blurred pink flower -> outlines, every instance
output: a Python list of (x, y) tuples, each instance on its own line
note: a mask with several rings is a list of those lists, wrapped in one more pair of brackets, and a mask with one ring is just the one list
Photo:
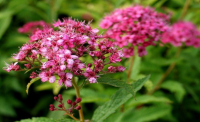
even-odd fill
[(184, 22), (180, 21), (180, 22), (175, 23), (171, 26), (169, 30), (164, 33), (163, 33), (161, 41), (164, 43), (169, 43), (176, 47), (181, 46), (182, 46), (183, 43), (185, 43), (185, 45), (190, 46), (199, 47), (200, 45), (200, 32), (196, 27), (195, 25), (190, 22)]
[[(150, 45), (154, 45), (154, 42), (159, 40), (161, 36), (161, 33), (166, 31), (168, 28), (167, 22), (168, 22), (170, 16), (161, 13), (157, 13), (153, 8), (140, 6), (141, 5), (137, 5), (135, 6), (130, 7), (123, 9), (117, 9), (114, 11), (109, 15), (105, 16), (101, 23), (100, 22), (100, 27), (104, 29), (107, 29), (105, 34), (104, 36), (109, 38), (114, 39), (114, 44), (121, 48), (123, 48), (124, 52), (124, 56), (127, 58), (133, 55), (134, 55), (134, 47), (138, 47), (138, 52), (140, 57), (147, 54), (145, 48)], [(141, 51), (141, 47), (143, 47), (142, 50), (144, 51)]]
[(19, 33), (31, 33), (37, 30), (37, 28), (43, 28), (51, 25), (46, 23), (47, 22), (41, 21), (32, 21), (34, 22), (29, 22), (24, 25), (20, 28), (18, 30)]

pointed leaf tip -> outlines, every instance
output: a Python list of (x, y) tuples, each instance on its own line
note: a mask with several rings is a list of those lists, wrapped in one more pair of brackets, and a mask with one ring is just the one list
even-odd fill
[(139, 91), (142, 87), (146, 81), (148, 81), (151, 75), (147, 75), (147, 76), (138, 80), (132, 84), (132, 85), (135, 90), (135, 92)]
[(33, 78), (27, 85), (26, 92), (28, 95), (28, 91), (31, 84), (40, 79), (40, 77), (35, 77), (37, 78)]

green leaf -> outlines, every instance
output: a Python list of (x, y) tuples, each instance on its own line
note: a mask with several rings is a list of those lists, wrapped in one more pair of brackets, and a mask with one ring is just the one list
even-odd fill
[(179, 122), (172, 112), (169, 113), (162, 117), (162, 121), (167, 122)]
[(110, 116), (105, 120), (103, 121), (106, 122), (121, 122), (122, 118), (124, 114), (123, 113), (118, 111), (118, 112), (115, 113)]
[(124, 0), (118, 0), (114, 2), (115, 4), (115, 8), (121, 7), (119, 6), (121, 5), (126, 1)]
[(0, 113), (1, 115), (12, 116), (16, 116), (16, 114), (14, 109), (11, 105), (11, 103), (5, 98), (7, 97), (0, 96)]
[(18, 92), (20, 92), (24, 90), (24, 89), (21, 85), (20, 81), (14, 77), (7, 77), (4, 79), (5, 83), (4, 81), (5, 85), (5, 86), (9, 87), (14, 90)]
[(58, 120), (50, 118), (42, 117), (36, 117), (38, 118), (34, 117), (31, 119), (26, 119), (18, 121), (15, 122), (77, 122), (75, 120), (63, 118), (64, 119), (58, 119)]
[(123, 104), (132, 97), (132, 95), (128, 93), (125, 89), (126, 88), (120, 88), (111, 98), (111, 100), (110, 100), (101, 106), (96, 109), (92, 118), (93, 121), (96, 122), (101, 122), (105, 119), (110, 115), (114, 113), (117, 108)]
[(59, 119), (54, 122), (78, 122), (76, 121), (71, 119), (63, 118), (64, 119)]
[(18, 1), (13, 0), (8, 2), (9, 3), (7, 7), (7, 10), (10, 10), (15, 14), (22, 10), (23, 10), (24, 7), (29, 6), (27, 5), (31, 2), (30, 1), (24, 0), (20, 0), (20, 2)]
[(127, 103), (126, 106), (128, 108), (133, 107), (131, 106), (136, 106), (141, 104), (154, 103), (162, 103), (160, 102), (167, 103), (172, 103), (172, 101), (165, 97), (158, 97), (154, 96), (150, 95), (152, 96), (148, 95), (141, 95), (143, 96), (139, 96), (136, 98), (137, 100), (134, 99)]
[(156, 8), (161, 8), (162, 6), (167, 0), (160, 0), (162, 1), (158, 1), (154, 6)]
[(150, 92), (152, 90), (153, 86), (153, 85), (152, 81), (148, 80), (144, 85), (145, 89), (146, 87), (147, 92)]
[(185, 87), (188, 93), (192, 96), (196, 103), (199, 103), (199, 98), (197, 94), (197, 92), (196, 94), (193, 88), (193, 87), (185, 85)]
[(175, 62), (176, 63), (180, 62), (181, 60), (181, 58), (172, 58), (168, 59), (164, 58), (153, 58), (155, 59), (151, 59), (150, 62), (159, 66), (166, 66), (170, 65), (170, 64)]
[[(20, 101), (18, 97), (15, 97), (10, 95), (6, 97), (7, 99), (5, 100), (9, 101), (9, 104), (10, 104), (14, 107), (21, 107), (23, 105), (21, 101)], [(7, 105), (8, 103), (8, 102), (6, 103)]]
[(12, 18), (12, 12), (10, 11), (4, 11), (6, 12), (1, 12), (0, 15), (0, 40), (9, 26), (11, 22)]
[(135, 91), (134, 90), (134, 94), (136, 94), (136, 92), (140, 90), (144, 84), (150, 77), (150, 75), (149, 75), (144, 78), (138, 80), (132, 84), (133, 87)]
[[(54, 84), (53, 93), (55, 95), (57, 95), (61, 89), (62, 87), (63, 86), (55, 85)], [(56, 83), (57, 83), (57, 82), (56, 81)]]
[(51, 84), (47, 82), (43, 83), (35, 87), (36, 90), (39, 91), (47, 90), (55, 88), (54, 87), (54, 83), (51, 83)]
[[(100, 106), (96, 109), (92, 118), (93, 121), (96, 122), (101, 122), (116, 111), (117, 108), (123, 104), (132, 97), (133, 97), (133, 95), (129, 93), (126, 89), (127, 88), (120, 88), (111, 98), (110, 100), (105, 103), (101, 106)], [(140, 79), (133, 84), (133, 88), (137, 89), (136, 90), (135, 93), (139, 90), (140, 90), (143, 84), (148, 80), (150, 76), (148, 76), (142, 79)]]
[(40, 79), (40, 77), (37, 77), (33, 79), (27, 84), (26, 92), (28, 95), (28, 92), (30, 85)]
[(25, 71), (27, 72), (23, 73), (25, 74), (32, 70), (33, 69), (29, 69)]
[(61, 5), (63, 0), (56, 0), (54, 3), (54, 4), (51, 11), (52, 18), (50, 18), (56, 20), (58, 15), (57, 16), (58, 12), (58, 11)]
[(131, 79), (135, 79), (135, 78), (138, 74), (140, 70), (141, 57), (140, 57), (137, 55), (135, 55), (134, 62), (134, 66), (133, 64), (131, 75)]
[(163, 88), (175, 93), (175, 96), (179, 103), (180, 102), (182, 101), (184, 96), (186, 93), (185, 89), (184, 89), (182, 84), (176, 81), (170, 81), (172, 80), (168, 81), (165, 81), (161, 86), (161, 88)]
[(133, 95), (134, 95), (134, 88), (129, 84), (128, 84), (125, 82), (121, 80), (116, 79), (112, 79), (106, 76), (107, 77), (103, 76), (97, 79), (98, 83), (102, 83), (107, 84), (112, 86), (125, 88), (125, 90), (126, 90)]
[(53, 83), (46, 82), (37, 86), (36, 89), (37, 91), (41, 91), (46, 90), (53, 89), (53, 94), (56, 95), (57, 95), (62, 87), (63, 86), (59, 86), (58, 83), (59, 78), (56, 74), (55, 78), (56, 76), (56, 81)]
[(189, 108), (190, 109), (191, 109), (199, 113), (200, 113), (200, 106), (195, 104), (192, 104), (188, 106)]
[(159, 105), (159, 106), (143, 107), (141, 109), (135, 110), (127, 111), (122, 120), (122, 122), (133, 122), (134, 119), (134, 122), (149, 122), (155, 120), (164, 116), (170, 113), (171, 111), (171, 106), (167, 105)]
[[(109, 100), (109, 95), (99, 92), (97, 92), (91, 89), (81, 89), (80, 96), (81, 94), (82, 99), (81, 103), (85, 103), (98, 102), (105, 102)], [(67, 90), (66, 93), (65, 91), (63, 95), (76, 95), (75, 90), (73, 89), (69, 89), (71, 90)]]
[(142, 3), (142, 5), (150, 5), (157, 1), (158, 0), (145, 0), (141, 1)]
[[(44, 95), (46, 96), (44, 96), (40, 99), (38, 100), (36, 105), (33, 106), (35, 107), (31, 109), (31, 115), (33, 116), (38, 115), (38, 113), (42, 111), (44, 109), (44, 105), (45, 107), (47, 103), (45, 102), (50, 101), (52, 100), (52, 96)], [(64, 112), (63, 111), (63, 113), (64, 113)]]

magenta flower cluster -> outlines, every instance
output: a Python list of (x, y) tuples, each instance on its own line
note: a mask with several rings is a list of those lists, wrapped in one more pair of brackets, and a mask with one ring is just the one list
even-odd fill
[(139, 56), (142, 56), (147, 54), (145, 47), (149, 46), (150, 45), (154, 45), (154, 42), (159, 40), (161, 36), (161, 33), (166, 31), (168, 27), (167, 23), (169, 19), (169, 16), (161, 13), (157, 13), (153, 8), (140, 6), (141, 5), (138, 5), (130, 7), (123, 9), (117, 9), (109, 15), (108, 15), (104, 18), (100, 24), (100, 28), (107, 29), (105, 35), (107, 37), (114, 39), (114, 43), (121, 48), (123, 48), (124, 56), (128, 58), (129, 57), (133, 55), (134, 55), (134, 47), (137, 47)]
[(161, 41), (165, 44), (165, 43), (169, 43), (176, 47), (181, 46), (182, 46), (183, 42), (186, 46), (190, 46), (199, 47), (200, 45), (200, 32), (196, 27), (195, 25), (190, 22), (186, 22), (180, 21), (181, 22), (174, 23), (167, 32), (163, 33)]
[[(111, 66), (112, 63), (116, 63), (121, 61), (121, 57), (123, 57), (122, 51), (117, 49), (112, 42), (102, 36), (97, 34), (99, 30), (97, 29), (92, 29), (89, 25), (82, 22), (75, 21), (71, 19), (65, 19), (62, 21), (58, 21), (53, 24), (54, 27), (46, 27), (43, 29), (37, 29), (30, 37), (29, 43), (23, 45), (18, 53), (13, 56), (20, 62), (22, 61), (27, 63), (25, 64), (23, 69), (16, 63), (9, 65), (4, 69), (8, 72), (12, 70), (18, 71), (38, 68), (41, 71), (32, 72), (30, 78), (40, 77), (42, 82), (50, 81), (48, 82), (53, 83), (58, 79), (59, 86), (63, 84), (67, 87), (71, 87), (72, 83), (71, 81), (73, 76), (83, 76), (91, 83), (96, 83), (100, 73), (116, 72), (120, 72), (125, 70), (125, 68), (121, 66)], [(90, 57), (91, 61), (89, 63), (84, 60), (85, 57)], [(104, 70), (106, 65), (108, 65), (108, 69)]]
[(34, 22), (29, 22), (24, 25), (22, 26), (24, 27), (19, 28), (18, 31), (20, 33), (31, 33), (37, 30), (37, 28), (41, 28), (40, 29), (50, 26), (50, 24), (45, 23), (47, 22), (41, 21), (32, 21)]

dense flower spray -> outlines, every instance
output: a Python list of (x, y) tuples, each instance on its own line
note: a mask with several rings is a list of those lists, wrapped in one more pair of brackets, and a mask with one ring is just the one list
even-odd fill
[(133, 55), (134, 55), (134, 47), (138, 47), (138, 52), (139, 56), (142, 56), (147, 54), (145, 47), (149, 46), (150, 45), (154, 45), (154, 42), (158, 40), (161, 36), (161, 33), (166, 31), (168, 27), (167, 22), (169, 20), (169, 16), (166, 15), (161, 13), (158, 13), (153, 9), (149, 7), (143, 7), (139, 5), (134, 6), (123, 9), (117, 9), (109, 15), (104, 18), (100, 24), (100, 27), (107, 30), (104, 36), (114, 39), (114, 44), (120, 47), (121, 48), (123, 48), (124, 56), (128, 58), (129, 57)]
[(190, 46), (199, 47), (200, 45), (200, 32), (195, 26), (195, 25), (190, 22), (185, 22), (181, 21), (176, 23), (175, 23), (171, 26), (169, 30), (164, 33), (163, 33), (161, 41), (164, 43), (169, 43), (173, 45), (174, 46), (179, 47), (177, 46), (182, 46), (182, 43), (185, 43), (185, 45)]
[[(40, 77), (42, 82), (48, 81), (53, 84), (57, 79), (56, 76), (59, 76), (58, 81), (59, 85), (63, 84), (67, 87), (71, 87), (72, 83), (71, 81), (73, 76), (83, 76), (91, 83), (97, 82), (98, 74), (108, 72), (120, 72), (125, 70), (125, 68), (121, 66), (111, 66), (112, 63), (116, 63), (121, 61), (121, 57), (123, 56), (122, 51), (117, 49), (112, 42), (102, 36), (97, 34), (99, 29), (92, 29), (89, 25), (82, 22), (75, 21), (71, 19), (65, 19), (62, 21), (58, 21), (53, 24), (54, 27), (46, 27), (42, 29), (36, 29), (30, 37), (29, 43), (23, 45), (18, 53), (14, 55), (14, 58), (20, 62), (22, 61), (27, 63), (24, 64), (24, 68), (20, 67), (17, 62), (13, 64), (9, 65), (4, 69), (8, 72), (12, 70), (19, 71), (33, 69), (37, 68), (41, 71), (33, 71), (30, 76), (30, 78)], [(88, 55), (91, 59), (90, 63), (86, 62), (82, 59)], [(102, 71), (105, 69), (105, 65), (108, 65), (108, 70)]]

